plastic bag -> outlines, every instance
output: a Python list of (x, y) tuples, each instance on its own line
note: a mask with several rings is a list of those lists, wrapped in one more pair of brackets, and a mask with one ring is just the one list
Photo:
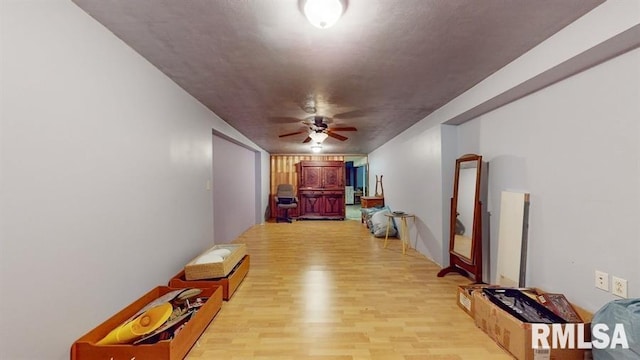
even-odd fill
[(606, 325), (609, 330), (606, 332), (612, 342), (616, 342), (614, 338), (614, 330), (618, 324), (622, 324), (629, 348), (625, 349), (619, 344), (612, 349), (609, 343), (604, 349), (598, 349), (594, 344), (592, 351), (594, 360), (640, 360), (640, 299), (626, 299), (609, 302), (594, 314), (592, 321), (592, 343), (596, 341), (605, 344), (602, 338), (598, 339), (597, 334), (593, 334), (596, 330), (595, 326), (599, 326)]

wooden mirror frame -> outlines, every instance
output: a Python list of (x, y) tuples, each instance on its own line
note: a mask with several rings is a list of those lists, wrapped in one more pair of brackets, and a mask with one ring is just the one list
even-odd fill
[[(442, 277), (451, 272), (455, 272), (467, 277), (473, 276), (474, 283), (482, 283), (482, 204), (480, 200), (481, 188), (482, 156), (474, 154), (465, 154), (456, 160), (453, 194), (451, 201), (449, 245), (449, 253), (450, 259), (449, 266), (441, 270), (436, 276)], [(470, 250), (470, 257), (467, 257), (455, 251), (456, 222), (458, 211), (457, 207), (458, 203), (460, 172), (463, 162), (475, 162), (476, 169), (475, 190), (473, 202), (473, 211), (472, 230)]]

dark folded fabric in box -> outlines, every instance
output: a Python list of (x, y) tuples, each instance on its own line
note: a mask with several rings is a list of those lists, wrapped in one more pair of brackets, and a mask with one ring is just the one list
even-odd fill
[(519, 290), (515, 289), (500, 289), (484, 288), (483, 292), (491, 302), (521, 321), (529, 323), (545, 323), (549, 324), (556, 323), (568, 323), (563, 319)]

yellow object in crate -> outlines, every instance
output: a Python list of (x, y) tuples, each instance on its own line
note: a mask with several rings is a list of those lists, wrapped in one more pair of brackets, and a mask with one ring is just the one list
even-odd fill
[(168, 320), (173, 310), (173, 306), (169, 303), (163, 303), (146, 311), (134, 319), (119, 326), (113, 330), (106, 336), (97, 343), (97, 345), (104, 345), (125, 344), (152, 332), (157, 329)]

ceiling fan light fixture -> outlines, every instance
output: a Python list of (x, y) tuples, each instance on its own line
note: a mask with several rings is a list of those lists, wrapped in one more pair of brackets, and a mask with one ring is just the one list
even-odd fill
[(315, 143), (320, 144), (328, 137), (328, 134), (327, 134), (323, 132), (312, 132), (309, 136)]
[(322, 150), (322, 145), (319, 143), (317, 143), (311, 146), (311, 151), (314, 153), (320, 153)]
[(342, 14), (343, 10), (343, 6), (341, 0), (307, 0), (303, 9), (305, 15), (311, 24), (321, 29), (325, 29), (331, 27), (338, 21)]

